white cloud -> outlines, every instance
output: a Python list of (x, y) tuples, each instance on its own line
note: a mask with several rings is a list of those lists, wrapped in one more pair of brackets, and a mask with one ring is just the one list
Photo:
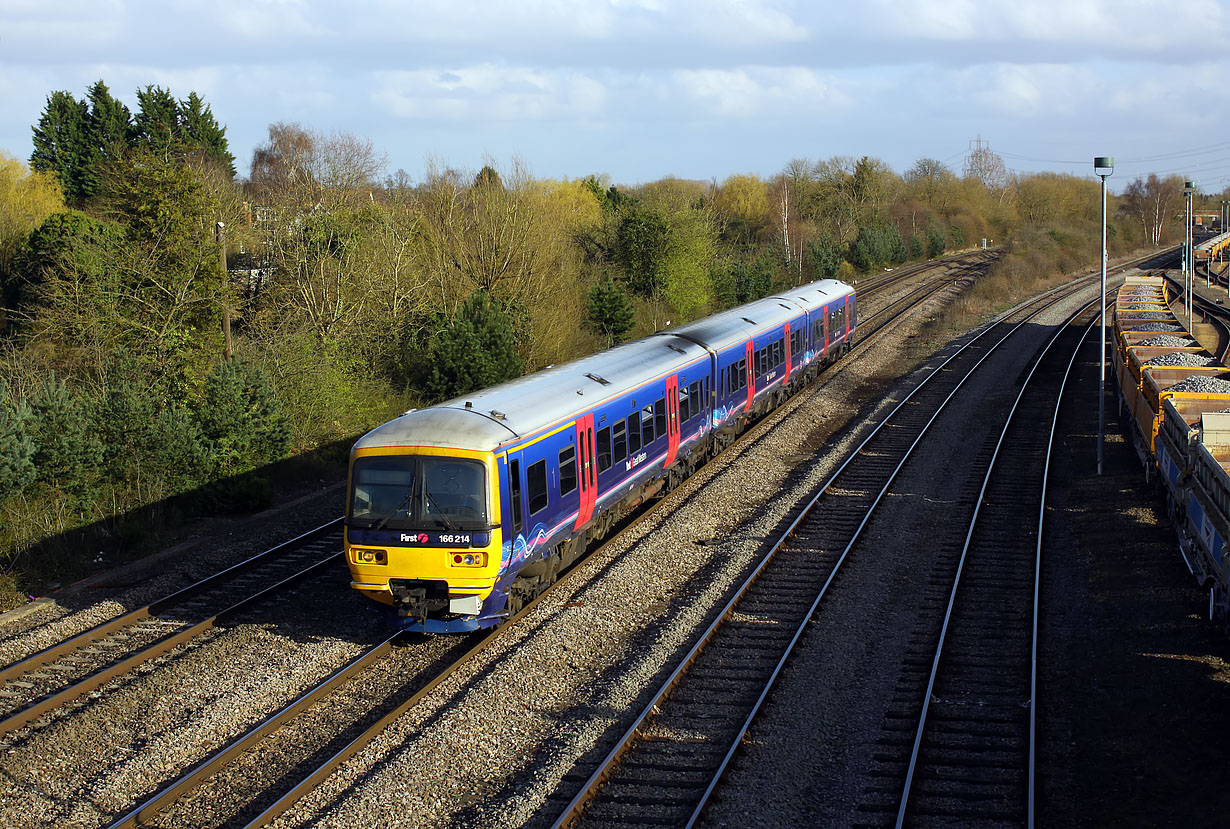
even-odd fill
[(836, 107), (846, 104), (845, 96), (837, 92), (833, 85), (811, 70), (803, 67), (755, 67), (729, 70), (679, 70), (672, 76), (680, 94), (700, 107), (706, 115), (743, 119), (766, 116), (787, 116), (797, 108)]
[(525, 67), (507, 67), (481, 63), (471, 67), (373, 73), (372, 100), (395, 117), (414, 120), (441, 119), (452, 121), (473, 120), (533, 121), (593, 117), (602, 113), (606, 102), (606, 89), (600, 81), (583, 73), (568, 71), (547, 71)]

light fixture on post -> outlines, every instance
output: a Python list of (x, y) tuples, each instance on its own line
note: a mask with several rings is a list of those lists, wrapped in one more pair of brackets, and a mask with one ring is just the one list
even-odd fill
[(1113, 174), (1114, 164), (1114, 157), (1095, 157), (1093, 162), (1095, 173), (1101, 180), (1102, 230), (1100, 331), (1100, 373), (1098, 401), (1097, 473), (1101, 476), (1103, 469), (1103, 461), (1106, 360), (1106, 308), (1107, 248), (1106, 213), (1107, 198), (1106, 179)]
[(1192, 196), (1194, 192), (1194, 183), (1190, 180), (1185, 180), (1184, 184), (1185, 208), (1185, 234), (1183, 246), (1185, 301), (1189, 334), (1192, 328), (1194, 277), (1194, 264), (1191, 247), (1192, 241)]

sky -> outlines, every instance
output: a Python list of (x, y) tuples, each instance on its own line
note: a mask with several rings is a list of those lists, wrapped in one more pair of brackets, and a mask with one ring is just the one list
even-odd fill
[(980, 140), (1018, 172), (1054, 171), (1092, 177), (1093, 156), (1115, 156), (1114, 190), (1149, 172), (1184, 175), (1209, 194), (1230, 186), (1230, 0), (669, 0), (166, 0), (0, 0), (0, 149), (25, 161), (32, 151), (31, 133), (52, 91), (65, 90), (80, 99), (98, 78), (135, 111), (137, 89), (157, 84), (181, 99), (196, 90), (224, 127), (241, 177), (272, 123), (294, 123), (322, 133), (343, 132), (367, 139), (387, 158), (386, 174), (401, 170), (419, 182), (431, 165), (474, 171), (489, 163), (502, 170), (518, 160), (537, 178), (574, 179), (596, 174), (626, 186), (672, 177), (720, 181), (733, 174), (777, 175), (791, 160), (871, 156), (904, 173), (918, 158), (937, 158), (959, 174), (968, 151)]

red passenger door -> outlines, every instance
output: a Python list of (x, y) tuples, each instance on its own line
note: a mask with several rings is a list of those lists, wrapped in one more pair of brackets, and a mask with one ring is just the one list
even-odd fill
[(783, 380), (783, 386), (788, 382), (791, 371), (791, 363), (792, 359), (791, 348), (791, 330), (790, 323), (786, 322), (784, 329), (784, 346), (785, 366)]
[(596, 464), (594, 456), (595, 439), (593, 414), (590, 413), (577, 420), (575, 433), (577, 470), (580, 496), (579, 511), (574, 529), (579, 530), (593, 517), (597, 496), (596, 477)]
[(678, 375), (672, 375), (666, 379), (666, 395), (665, 393), (668, 445), (668, 449), (663, 465), (664, 469), (670, 466), (676, 458), (679, 449), (681, 433), (679, 419), (678, 396)]
[(746, 343), (745, 351), (746, 355), (747, 402), (745, 411), (750, 413), (754, 403), (755, 389), (754, 343), (752, 339)]

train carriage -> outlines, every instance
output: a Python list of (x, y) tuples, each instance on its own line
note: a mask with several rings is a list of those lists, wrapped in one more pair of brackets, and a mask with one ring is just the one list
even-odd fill
[(855, 297), (850, 287), (831, 279), (763, 300), (420, 411), (412, 411), (371, 431), (354, 445), (347, 508), (346, 551), (354, 588), (397, 609), (407, 630), (457, 632), (496, 625), (536, 595), (630, 508), (674, 486), (728, 443), (752, 419), (771, 409), (821, 365), (847, 350), (855, 325)]

